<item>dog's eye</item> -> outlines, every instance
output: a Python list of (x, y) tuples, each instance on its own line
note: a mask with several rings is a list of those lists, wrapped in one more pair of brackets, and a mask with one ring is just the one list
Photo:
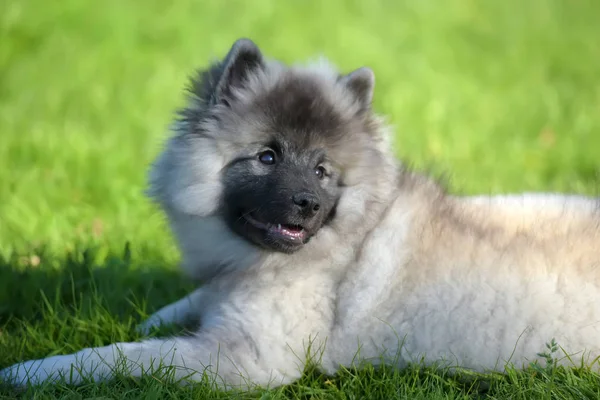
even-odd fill
[(267, 150), (258, 154), (259, 161), (264, 164), (268, 165), (272, 165), (275, 164), (275, 153), (271, 150)]
[(323, 166), (319, 166), (315, 169), (315, 173), (318, 178), (318, 179), (322, 179), (325, 177), (326, 173), (326, 171), (324, 167)]

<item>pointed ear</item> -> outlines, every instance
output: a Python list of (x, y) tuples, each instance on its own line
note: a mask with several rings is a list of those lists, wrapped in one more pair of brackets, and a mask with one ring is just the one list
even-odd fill
[(219, 102), (230, 96), (232, 87), (239, 88), (243, 86), (244, 82), (250, 73), (264, 67), (264, 62), (262, 54), (256, 44), (252, 41), (248, 39), (240, 39), (235, 42), (227, 55), (221, 65), (221, 73), (214, 90), (213, 99), (215, 103)]
[(361, 111), (364, 111), (370, 109), (372, 102), (375, 83), (375, 76), (373, 71), (367, 67), (362, 67), (342, 77), (341, 80), (342, 84), (351, 92), (359, 103)]

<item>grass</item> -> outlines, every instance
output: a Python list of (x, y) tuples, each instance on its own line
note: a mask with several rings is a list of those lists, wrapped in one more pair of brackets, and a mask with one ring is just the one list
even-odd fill
[[(450, 172), (451, 190), (462, 193), (500, 193), (529, 190), (598, 194), (600, 134), (600, 3), (589, 0), (474, 1), (302, 1), (210, 1), (108, 0), (104, 2), (19, 0), (0, 3), (0, 294), (0, 368), (21, 360), (78, 350), (83, 347), (139, 338), (132, 328), (145, 314), (177, 298), (191, 287), (176, 271), (178, 255), (161, 215), (143, 196), (146, 166), (159, 150), (174, 108), (180, 104), (187, 75), (213, 57), (222, 56), (235, 39), (244, 35), (255, 39), (266, 53), (288, 61), (301, 60), (322, 52), (346, 70), (369, 64), (377, 75), (376, 106), (397, 128), (397, 155), (421, 168)], [(328, 378), (308, 369), (301, 382), (277, 390), (238, 396), (271, 399), (289, 397), (314, 398), (444, 398), (599, 398), (600, 378), (586, 369), (534, 368), (521, 372), (510, 370), (505, 376), (458, 376), (417, 366), (404, 370), (349, 370)], [(18, 395), (35, 398), (214, 398), (231, 396), (200, 385), (182, 389), (147, 378), (139, 382), (124, 378), (115, 382), (78, 388), (50, 387)], [(0, 398), (12, 398), (19, 393), (0, 387)]]

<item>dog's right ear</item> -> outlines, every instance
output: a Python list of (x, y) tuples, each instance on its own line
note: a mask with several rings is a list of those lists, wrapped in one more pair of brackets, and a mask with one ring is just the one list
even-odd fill
[(264, 67), (264, 60), (261, 52), (255, 43), (251, 40), (242, 38), (236, 41), (221, 64), (221, 73), (219, 77), (213, 93), (213, 104), (222, 103), (227, 104), (227, 99), (231, 97), (232, 89), (242, 87), (249, 74)]

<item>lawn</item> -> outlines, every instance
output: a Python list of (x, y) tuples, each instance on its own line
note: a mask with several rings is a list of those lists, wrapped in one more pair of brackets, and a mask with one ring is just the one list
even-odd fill
[[(324, 53), (346, 71), (367, 64), (377, 75), (375, 106), (396, 127), (396, 154), (417, 167), (448, 176), (453, 193), (503, 193), (519, 191), (543, 191), (599, 194), (600, 184), (600, 2), (590, 0), (460, 1), (289, 1), (107, 0), (103, 2), (15, 0), (0, 2), (0, 368), (24, 359), (37, 358), (117, 341), (139, 339), (133, 328), (142, 317), (189, 291), (191, 284), (177, 273), (178, 254), (161, 214), (144, 196), (146, 166), (158, 152), (174, 109), (183, 101), (182, 90), (191, 71), (226, 52), (236, 37), (252, 37), (268, 55), (292, 62)], [(599, 398), (600, 377), (583, 369), (533, 368), (500, 376), (455, 375), (416, 366), (405, 370), (350, 370), (328, 378), (308, 369), (301, 382), (271, 391), (236, 396), (269, 399), (289, 397), (316, 398)], [(21, 394), (0, 386), (0, 399), (21, 396), (40, 398), (212, 398), (233, 396), (203, 385), (181, 388), (149, 378), (138, 381), (125, 378), (110, 383), (80, 387), (50, 387)]]

